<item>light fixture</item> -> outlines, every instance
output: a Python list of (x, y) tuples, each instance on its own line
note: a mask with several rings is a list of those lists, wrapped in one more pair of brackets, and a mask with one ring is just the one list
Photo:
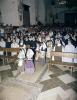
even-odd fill
[(58, 0), (57, 2), (59, 5), (63, 5), (66, 4), (66, 0)]
[(59, 6), (60, 5), (66, 4), (66, 1), (63, 1), (59, 2)]

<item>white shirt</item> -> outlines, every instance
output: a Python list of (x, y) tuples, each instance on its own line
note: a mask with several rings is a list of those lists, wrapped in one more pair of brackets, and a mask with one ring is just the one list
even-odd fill
[[(64, 52), (73, 53), (74, 53), (75, 48), (70, 42), (69, 44), (65, 46)], [(73, 62), (73, 58), (62, 57), (62, 61), (65, 62)]]

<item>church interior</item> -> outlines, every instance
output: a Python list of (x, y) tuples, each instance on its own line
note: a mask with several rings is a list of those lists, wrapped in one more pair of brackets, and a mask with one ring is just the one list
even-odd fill
[(77, 100), (77, 0), (0, 0), (0, 100)]

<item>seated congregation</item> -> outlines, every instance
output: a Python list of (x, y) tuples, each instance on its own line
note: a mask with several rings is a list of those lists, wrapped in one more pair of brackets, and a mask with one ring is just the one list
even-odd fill
[(28, 28), (21, 28), (23, 29), (17, 28), (11, 31), (10, 35), (6, 32), (4, 32), (4, 36), (0, 36), (0, 49), (2, 48), (19, 48), (19, 52), (18, 53), (14, 51), (15, 52), (11, 51), (6, 53), (7, 52), (3, 51), (0, 50), (0, 60), (2, 55), (6, 56), (6, 54), (10, 56), (13, 56), (17, 55), (18, 65), (18, 69), (19, 73), (23, 70), (29, 73), (34, 73), (35, 71), (35, 62), (39, 60), (42, 64), (42, 65), (46, 63), (47, 61), (48, 65), (51, 58), (53, 62), (55, 59), (59, 61), (71, 63), (77, 63), (77, 59), (76, 56), (73, 60), (73, 58), (63, 57), (58, 57), (52, 56), (52, 52), (54, 51), (56, 52), (73, 53), (77, 53), (77, 29), (75, 29), (68, 27), (53, 27), (55, 28), (50, 27), (46, 27), (40, 28), (37, 26), (33, 26), (32, 28), (32, 26)]

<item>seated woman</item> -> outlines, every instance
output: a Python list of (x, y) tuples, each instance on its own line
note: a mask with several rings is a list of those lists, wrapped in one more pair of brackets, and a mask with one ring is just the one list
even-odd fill
[(33, 61), (33, 57), (34, 53), (32, 49), (28, 48), (27, 50), (26, 57), (27, 57), (25, 65), (25, 70), (26, 72), (31, 74), (34, 73), (35, 70)]
[[(11, 48), (19, 48), (19, 45), (17, 44), (15, 39), (12, 40)], [(12, 55), (13, 56), (18, 54), (16, 52), (12, 52), (11, 56)]]

